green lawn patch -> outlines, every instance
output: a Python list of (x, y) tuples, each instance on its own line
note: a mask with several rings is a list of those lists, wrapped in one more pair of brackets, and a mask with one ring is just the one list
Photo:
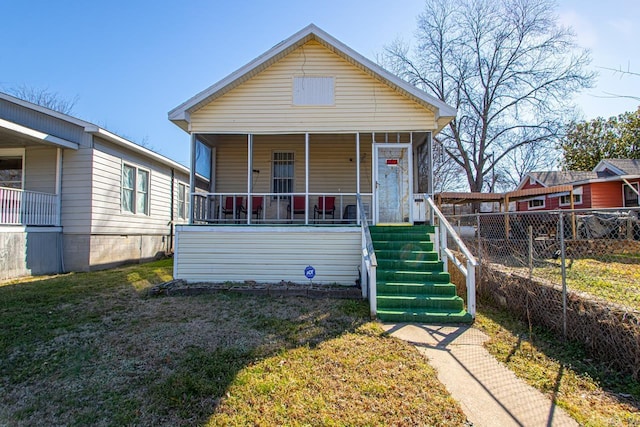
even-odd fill
[(464, 425), (465, 418), (456, 402), (451, 399), (423, 357), (411, 345), (387, 336), (376, 323), (368, 321), (367, 303), (361, 301), (299, 298), (275, 298), (223, 293), (196, 296), (148, 297), (147, 290), (153, 285), (170, 279), (173, 271), (170, 260), (106, 271), (27, 279), (0, 284), (0, 324), (0, 425), (365, 425)]
[[(622, 255), (609, 257), (608, 260), (588, 258), (569, 261), (566, 271), (567, 285), (569, 289), (588, 293), (595, 296), (640, 311), (640, 263), (636, 260), (630, 263), (627, 254), (622, 260)], [(559, 260), (549, 260), (544, 266), (534, 268), (533, 277), (541, 277), (559, 284), (563, 283)]]

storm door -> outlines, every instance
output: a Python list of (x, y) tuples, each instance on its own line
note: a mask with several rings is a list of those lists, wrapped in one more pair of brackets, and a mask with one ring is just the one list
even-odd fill
[(409, 223), (411, 216), (411, 209), (412, 165), (410, 144), (376, 144), (376, 177), (376, 223)]

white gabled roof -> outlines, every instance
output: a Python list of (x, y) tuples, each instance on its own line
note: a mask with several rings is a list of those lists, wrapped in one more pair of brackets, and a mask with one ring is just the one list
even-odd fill
[(373, 77), (434, 112), (436, 120), (455, 117), (456, 111), (453, 107), (419, 89), (389, 72), (377, 64), (368, 59), (314, 25), (311, 24), (301, 30), (213, 85), (189, 99), (168, 113), (168, 119), (186, 131), (190, 120), (190, 114), (213, 101), (256, 75), (296, 49), (310, 41), (316, 41)]

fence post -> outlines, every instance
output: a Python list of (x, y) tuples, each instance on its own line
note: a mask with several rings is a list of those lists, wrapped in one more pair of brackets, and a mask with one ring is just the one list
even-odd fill
[(482, 244), (481, 239), (480, 218), (480, 214), (476, 213), (477, 235), (477, 243), (478, 265), (478, 278), (477, 278), (480, 282), (482, 279)]
[(531, 280), (532, 276), (533, 266), (533, 229), (532, 225), (529, 225), (528, 229), (529, 247), (528, 261), (529, 271), (529, 279)]
[(566, 272), (566, 255), (565, 250), (564, 229), (564, 225), (563, 216), (562, 212), (559, 212), (559, 216), (560, 240), (561, 263), (562, 283), (562, 297), (563, 319), (563, 337), (566, 341), (567, 337), (567, 295)]

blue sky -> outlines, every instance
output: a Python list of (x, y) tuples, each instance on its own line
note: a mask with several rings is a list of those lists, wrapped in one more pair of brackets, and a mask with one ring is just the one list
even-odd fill
[[(47, 89), (67, 99), (78, 98), (73, 114), (136, 142), (143, 141), (156, 151), (182, 163), (188, 163), (188, 135), (167, 120), (167, 112), (195, 94), (216, 82), (308, 24), (312, 22), (365, 56), (375, 60), (375, 55), (396, 38), (411, 40), (418, 14), (423, 10), (423, 0), (326, 0), (322, 1), (292, 0), (187, 0), (180, 2), (136, 0), (51, 1), (47, 0), (3, 0), (0, 5), (3, 23), (0, 27), (0, 91), (21, 85)], [(577, 98), (585, 117), (609, 116), (636, 109), (640, 101), (608, 97), (607, 93), (640, 96), (640, 77), (627, 76), (596, 67), (620, 68), (640, 72), (640, 3), (635, 0), (611, 0), (607, 2), (560, 0), (558, 13), (562, 22), (573, 27), (577, 34), (579, 43), (592, 51), (593, 65), (600, 74), (597, 86)]]

